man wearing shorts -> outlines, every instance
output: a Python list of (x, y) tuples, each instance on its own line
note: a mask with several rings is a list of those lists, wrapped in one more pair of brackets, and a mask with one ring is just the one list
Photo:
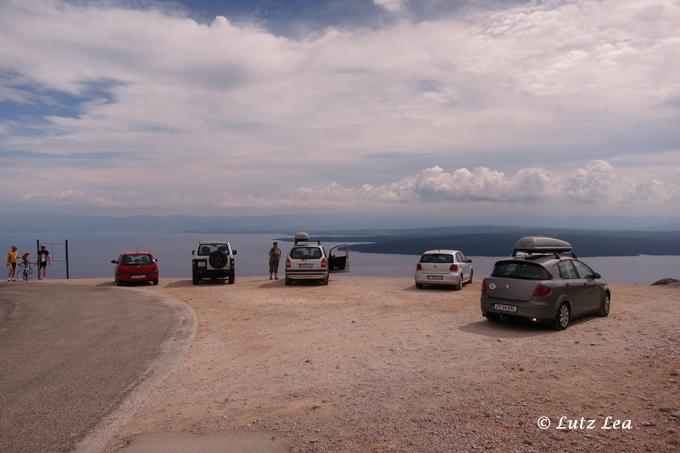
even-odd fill
[(8, 253), (7, 258), (8, 276), (7, 281), (16, 281), (16, 264), (18, 255), (16, 246), (12, 246)]
[(49, 252), (43, 244), (38, 254), (38, 262), (39, 266), (38, 273), (38, 279), (46, 279), (47, 264), (51, 264), (51, 258)]
[(280, 258), (282, 254), (277, 242), (273, 242), (273, 246), (271, 248), (268, 253), (269, 259), (269, 271), (270, 275), (269, 279), (272, 280), (272, 276), (274, 276), (274, 279), (278, 280), (278, 271)]

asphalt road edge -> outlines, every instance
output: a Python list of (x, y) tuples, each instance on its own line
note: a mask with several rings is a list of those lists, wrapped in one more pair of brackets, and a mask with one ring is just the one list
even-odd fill
[(120, 291), (133, 291), (141, 293), (154, 300), (173, 309), (177, 323), (175, 329), (161, 346), (161, 351), (159, 355), (142, 374), (140, 379), (133, 384), (134, 388), (122, 402), (109, 414), (98, 423), (74, 448), (73, 453), (102, 452), (107, 445), (126, 421), (139, 409), (150, 392), (168, 376), (181, 363), (183, 358), (187, 355), (196, 333), (198, 324), (197, 316), (191, 306), (181, 300), (155, 292), (151, 294), (146, 290), (121, 287)]

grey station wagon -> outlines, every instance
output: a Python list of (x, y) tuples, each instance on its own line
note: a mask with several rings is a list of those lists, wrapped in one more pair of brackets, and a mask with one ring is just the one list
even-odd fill
[(499, 321), (507, 317), (520, 317), (552, 326), (556, 330), (566, 329), (571, 319), (589, 314), (595, 314), (605, 317), (609, 314), (611, 298), (611, 293), (601, 276), (573, 254), (571, 245), (567, 242), (557, 239), (545, 237), (525, 237), (516, 242), (512, 257), (496, 262), (491, 276), (485, 279), (482, 284), (481, 307), (482, 315), (491, 321)]

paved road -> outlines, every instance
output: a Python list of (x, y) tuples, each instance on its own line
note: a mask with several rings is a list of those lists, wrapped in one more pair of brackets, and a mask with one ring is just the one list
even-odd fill
[(110, 287), (69, 286), (53, 284), (2, 284), (0, 288), (0, 452), (69, 452), (103, 417), (112, 412), (145, 376), (148, 367), (161, 353), (161, 345), (172, 333), (179, 321), (173, 309), (161, 303), (153, 294)]

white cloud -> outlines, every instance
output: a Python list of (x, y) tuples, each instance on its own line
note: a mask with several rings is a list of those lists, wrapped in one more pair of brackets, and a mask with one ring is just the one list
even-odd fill
[(367, 183), (351, 186), (336, 182), (314, 186), (303, 185), (285, 188), (275, 193), (266, 195), (240, 194), (217, 191), (194, 197), (173, 193), (153, 194), (131, 190), (113, 196), (69, 189), (60, 192), (40, 193), (24, 193), (19, 197), (22, 202), (45, 202), (55, 205), (71, 206), (78, 205), (101, 208), (163, 207), (168, 208), (180, 206), (213, 210), (219, 208), (293, 209), (362, 207), (367, 208), (388, 205), (414, 206), (452, 204), (463, 204), (467, 205), (497, 203), (509, 205), (530, 204), (553, 204), (577, 206), (587, 204), (628, 208), (637, 203), (651, 204), (674, 203), (680, 201), (680, 172), (663, 179), (641, 172), (621, 172), (605, 161), (597, 160), (572, 170), (549, 170), (537, 167), (522, 168), (511, 174), (485, 167), (471, 169), (463, 168), (447, 171), (438, 166), (424, 169), (416, 174), (390, 183), (377, 185)]
[(473, 169), (461, 168), (448, 172), (438, 166), (424, 169), (414, 176), (405, 178), (390, 184), (375, 186), (365, 184), (353, 187), (347, 187), (334, 183), (319, 187), (305, 187), (298, 189), (298, 193), (307, 195), (307, 201), (317, 201), (353, 204), (360, 200), (364, 203), (387, 202), (412, 203), (463, 202), (524, 203), (530, 202), (551, 203), (587, 203), (600, 204), (661, 203), (680, 200), (679, 176), (662, 181), (653, 176), (638, 172), (621, 173), (606, 161), (596, 160), (572, 171), (560, 172), (534, 167), (521, 169), (511, 174), (483, 167)]
[[(285, 194), (292, 187), (327, 187), (330, 179), (351, 185), (330, 188), (325, 202), (341, 203), (332, 197), (344, 190), (382, 201), (426, 200), (532, 201), (550, 199), (579, 202), (615, 198), (623, 193), (635, 200), (660, 199), (669, 182), (653, 173), (620, 190), (606, 163), (584, 163), (617, 157), (627, 136), (641, 142), (625, 152), (653, 156), (657, 147), (645, 145), (661, 137), (676, 140), (677, 111), (666, 105), (680, 90), (680, 40), (680, 5), (677, 0), (535, 2), (505, 9), (421, 22), (404, 19), (378, 29), (330, 30), (298, 40), (276, 36), (256, 26), (238, 26), (222, 16), (207, 24), (153, 10), (130, 10), (112, 3), (82, 5), (54, 0), (6, 0), (0, 4), (0, 70), (18, 74), (22, 87), (0, 82), (0, 97), (17, 102), (28, 99), (25, 84), (33, 84), (35, 92), (54, 90), (82, 96), (93, 82), (109, 87), (111, 99), (89, 101), (78, 116), (49, 116), (38, 134), (22, 132), (18, 122), (0, 124), (2, 149), (48, 153), (121, 153), (115, 164), (85, 169), (72, 166), (54, 171), (48, 179), (38, 179), (46, 173), (33, 162), (15, 162), (14, 173), (1, 172), (9, 184), (17, 185), (16, 174), (28, 175), (40, 193), (91, 192), (112, 200), (126, 200), (119, 193), (130, 188), (160, 204), (163, 194), (172, 193), (179, 209), (183, 200), (209, 198), (219, 206), (217, 191), (231, 193), (230, 199), (263, 207), (268, 193)], [(416, 169), (447, 161), (482, 167), (448, 172), (435, 166), (403, 180), (404, 168), (390, 161), (369, 161), (367, 157), (385, 150), (397, 156), (424, 155)], [(584, 167), (567, 179), (537, 167), (564, 160)], [(537, 163), (517, 173), (506, 173), (517, 161)], [(388, 10), (400, 10), (401, 1), (375, 1)], [(555, 196), (554, 178), (562, 180), (562, 196)], [(317, 196), (302, 189), (295, 196)]]
[(391, 12), (396, 12), (401, 10), (404, 6), (404, 0), (373, 0), (375, 4)]

